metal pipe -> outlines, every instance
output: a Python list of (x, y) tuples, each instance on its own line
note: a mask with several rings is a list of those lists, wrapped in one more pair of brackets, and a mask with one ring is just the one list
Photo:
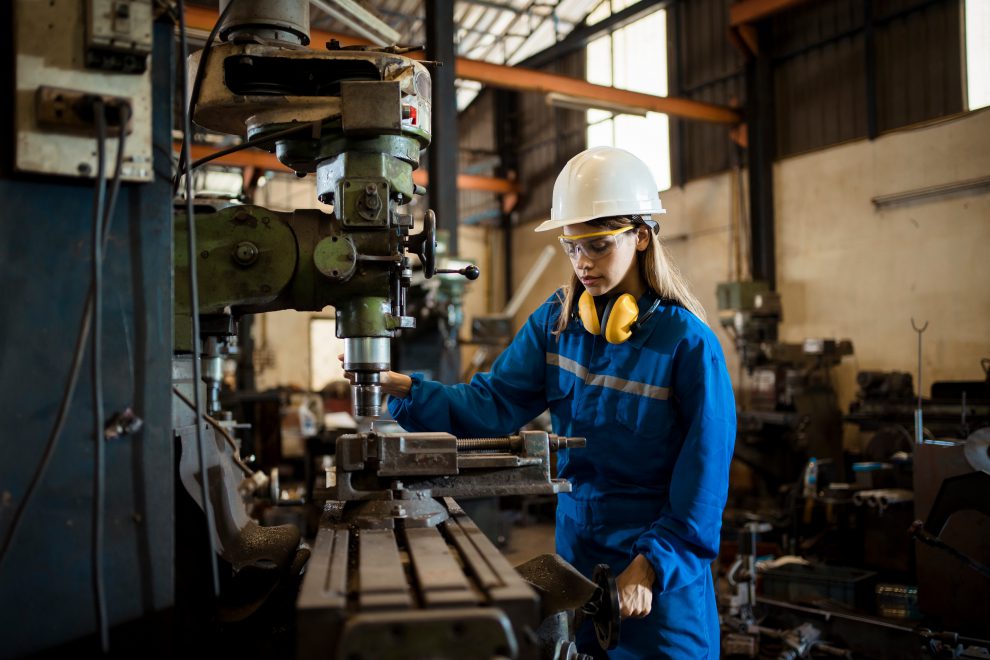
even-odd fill
[(310, 0), (311, 4), (354, 30), (360, 35), (378, 46), (389, 46), (397, 43), (400, 37), (399, 33), (387, 24), (352, 0), (336, 0), (332, 3), (321, 0)]
[(878, 210), (893, 205), (918, 201), (953, 194), (975, 192), (990, 187), (990, 176), (926, 187), (910, 191), (879, 196), (871, 198), (871, 202)]
[(510, 317), (514, 317), (530, 292), (542, 276), (552, 259), (556, 251), (554, 246), (548, 245), (543, 250), (521, 284), (519, 286), (504, 310), (503, 314)]

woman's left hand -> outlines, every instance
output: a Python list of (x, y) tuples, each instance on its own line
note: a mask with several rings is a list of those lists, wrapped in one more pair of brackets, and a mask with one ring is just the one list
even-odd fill
[(647, 559), (641, 554), (636, 556), (626, 569), (617, 577), (616, 582), (619, 594), (620, 612), (622, 618), (644, 618), (651, 612), (653, 594), (652, 589), (655, 578), (655, 572)]

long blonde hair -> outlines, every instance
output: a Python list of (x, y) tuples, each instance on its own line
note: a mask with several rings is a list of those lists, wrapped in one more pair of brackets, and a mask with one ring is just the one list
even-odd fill
[[(636, 256), (641, 277), (651, 291), (663, 300), (683, 307), (707, 324), (704, 308), (688, 287), (679, 270), (670, 258), (658, 235), (650, 230), (650, 240), (645, 251), (637, 251)], [(558, 295), (561, 299), (562, 311), (552, 334), (558, 335), (564, 331), (573, 315), (577, 300), (584, 291), (584, 287), (573, 271), (569, 282)], [(631, 217), (615, 217), (592, 220), (588, 224), (605, 229), (613, 229), (642, 223), (637, 216)]]

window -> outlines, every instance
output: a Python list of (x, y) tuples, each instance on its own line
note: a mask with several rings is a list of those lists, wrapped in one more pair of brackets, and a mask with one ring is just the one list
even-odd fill
[(990, 105), (990, 3), (986, 0), (965, 0), (965, 23), (967, 106), (970, 111)]
[[(660, 96), (667, 96), (666, 11), (660, 10), (587, 44), (587, 78), (589, 82)], [(669, 121), (667, 115), (650, 112), (643, 116), (593, 109), (587, 111), (587, 146), (614, 146), (628, 150), (643, 160), (653, 173), (660, 191), (671, 187), (669, 135)], [(595, 23), (631, 4), (634, 0), (604, 0), (588, 17), (588, 23)]]
[(334, 318), (311, 317), (310, 322), (310, 347), (311, 381), (310, 386), (313, 391), (320, 392), (329, 382), (344, 379), (344, 373), (338, 357), (344, 350), (344, 341), (336, 337), (335, 327), (336, 323)]

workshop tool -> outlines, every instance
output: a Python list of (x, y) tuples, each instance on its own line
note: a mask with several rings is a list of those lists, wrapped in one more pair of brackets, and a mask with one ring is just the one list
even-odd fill
[(589, 581), (558, 556), (544, 556), (514, 570), (494, 545), (463, 512), (452, 497), (569, 493), (569, 482), (551, 478), (551, 452), (583, 448), (585, 440), (529, 431), (508, 437), (460, 438), (444, 433), (369, 433), (344, 436), (337, 439), (335, 464), (328, 475), (327, 501), (298, 603), (298, 650), (303, 656), (334, 649), (337, 657), (399, 658), (420, 656), (410, 649), (421, 649), (424, 657), (463, 657), (572, 658), (573, 618), (578, 611), (591, 618), (604, 649), (618, 641), (618, 595), (607, 566), (599, 569)]
[[(413, 275), (409, 252), (418, 256), (426, 279), (438, 273), (478, 278), (478, 268), (438, 269), (435, 215), (427, 209), (417, 235), (405, 206), (425, 191), (411, 178), (430, 139), (430, 77), (423, 65), (402, 55), (402, 49), (344, 48), (331, 41), (325, 51), (301, 49), (309, 40), (305, 0), (270, 3), (240, 0), (223, 21), (218, 34), (227, 41), (189, 57), (189, 68), (202, 80), (193, 119), (207, 129), (246, 137), (249, 143), (273, 150), (280, 161), (301, 176), (315, 174), (317, 199), (333, 206), (333, 214), (310, 208), (281, 213), (258, 206), (201, 207), (195, 212), (196, 254), (182, 249), (191, 224), (182, 212), (175, 216), (175, 384), (185, 395), (195, 385), (185, 367), (190, 353), (205, 351), (212, 411), (223, 344), (236, 332), (236, 319), (245, 314), (287, 309), (316, 311), (335, 307), (337, 336), (344, 339), (344, 369), (353, 375), (352, 400), (355, 417), (372, 419), (383, 412), (380, 373), (391, 368), (390, 341), (400, 329), (414, 327), (415, 319), (406, 313), (406, 293)], [(348, 658), (574, 657), (573, 634), (564, 611), (543, 618), (540, 598), (451, 498), (569, 492), (569, 482), (551, 478), (551, 452), (583, 447), (584, 438), (562, 438), (534, 431), (503, 438), (460, 439), (446, 433), (367, 433), (338, 437), (334, 467), (327, 475), (326, 504), (297, 603), (297, 655)], [(235, 508), (239, 479), (226, 446), (214, 433), (211, 467), (224, 478), (211, 491), (217, 513), (218, 544), (225, 552), (253, 528)], [(602, 623), (599, 637), (607, 644), (617, 639), (617, 593), (605, 570), (598, 572), (587, 597), (574, 605)], [(192, 429), (202, 423), (177, 404), (176, 435), (182, 439), (184, 461)], [(185, 292), (192, 261), (196, 260), (199, 307), (192, 306)], [(201, 337), (191, 337), (186, 320), (195, 313), (201, 319)], [(186, 489), (199, 475), (180, 469)], [(545, 619), (553, 620), (542, 640), (537, 633)]]
[[(439, 271), (477, 278), (476, 266), (448, 272), (437, 268), (435, 215), (426, 211), (421, 232), (412, 236), (413, 216), (403, 209), (426, 190), (414, 183), (412, 175), (430, 141), (431, 102), (429, 73), (421, 63), (397, 53), (400, 49), (343, 48), (331, 41), (323, 51), (298, 48), (308, 42), (308, 12), (300, 1), (279, 3), (276, 9), (255, 1), (237, 5), (221, 26), (220, 35), (226, 42), (215, 45), (204, 60), (202, 51), (189, 56), (189, 70), (198, 72), (201, 83), (194, 115), (196, 123), (213, 131), (243, 136), (274, 152), (281, 162), (301, 176), (315, 174), (317, 199), (334, 207), (332, 215), (312, 209), (281, 213), (251, 205), (196, 213), (197, 255), (182, 250), (187, 224), (184, 213), (175, 214), (176, 351), (198, 351), (201, 338), (190, 338), (184, 319), (194, 312), (208, 318), (285, 309), (319, 311), (332, 304), (336, 312), (337, 335), (344, 339), (344, 370), (354, 374), (352, 398), (356, 417), (378, 417), (382, 411), (381, 372), (390, 369), (390, 341), (401, 328), (413, 328), (416, 320), (406, 314), (406, 293), (413, 273), (409, 253), (417, 254), (428, 279)], [(197, 260), (200, 309), (192, 311), (181, 280), (188, 279), (190, 259)], [(223, 341), (227, 332), (202, 332)]]

